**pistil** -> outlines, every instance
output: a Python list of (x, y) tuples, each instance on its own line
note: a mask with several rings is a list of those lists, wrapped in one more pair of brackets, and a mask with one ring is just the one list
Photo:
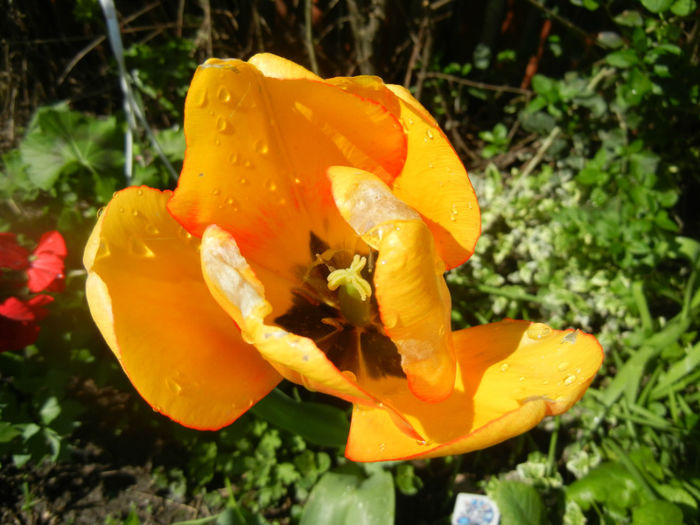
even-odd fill
[(372, 292), (371, 284), (361, 276), (361, 272), (366, 265), (367, 259), (355, 254), (349, 268), (335, 270), (327, 276), (328, 289), (332, 291), (338, 290), (338, 298), (341, 312), (347, 321), (356, 326), (362, 327), (367, 325), (371, 322), (370, 307), (370, 299)]

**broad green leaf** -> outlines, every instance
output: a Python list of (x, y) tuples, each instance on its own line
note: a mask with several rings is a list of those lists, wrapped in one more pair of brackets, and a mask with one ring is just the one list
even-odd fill
[(630, 10), (626, 10), (621, 13), (614, 18), (614, 20), (617, 24), (629, 27), (639, 27), (643, 25), (643, 19), (641, 15), (638, 11)]
[(671, 7), (671, 11), (674, 15), (681, 16), (687, 16), (694, 12), (697, 7), (697, 4), (695, 0), (676, 0)]
[(540, 525), (544, 523), (545, 509), (539, 493), (531, 486), (524, 483), (512, 481), (499, 482), (488, 494), (497, 504), (501, 515), (501, 525)]
[(394, 525), (395, 497), (392, 475), (380, 469), (374, 470), (369, 476), (357, 465), (347, 465), (324, 475), (312, 491), (302, 513), (300, 525), (332, 524), (337, 525)]
[(349, 423), (346, 415), (342, 410), (326, 404), (296, 401), (276, 388), (262, 400), (251, 409), (256, 415), (277, 426), (300, 436), (307, 441), (319, 445), (335, 447), (341, 447), (345, 445), (349, 429)]
[(653, 500), (645, 503), (634, 509), (632, 517), (632, 525), (656, 525), (660, 524), (669, 525), (683, 525), (683, 514), (679, 507), (671, 503), (660, 500)]
[(53, 396), (48, 398), (40, 410), (39, 413), (43, 424), (48, 425), (59, 415), (61, 411), (61, 407), (56, 397)]
[(641, 493), (642, 489), (626, 467), (618, 462), (605, 463), (594, 469), (583, 478), (574, 482), (566, 488), (566, 498), (575, 502), (585, 511), (589, 509), (594, 503), (607, 503), (619, 508), (628, 508), (641, 502)]
[(22, 433), (16, 428), (11, 423), (2, 421), (0, 424), (0, 443), (6, 443), (11, 441), (17, 436)]
[(654, 13), (660, 13), (670, 8), (673, 3), (673, 0), (641, 0), (642, 5), (650, 11)]
[(72, 174), (83, 169), (97, 177), (120, 172), (119, 168), (123, 163), (123, 154), (120, 150), (121, 132), (114, 117), (100, 119), (72, 111), (64, 104), (39, 108), (33, 117), (27, 135), (19, 147), (30, 180), (40, 189), (47, 190), (51, 188), (61, 174)]
[(606, 62), (610, 65), (615, 67), (622, 68), (627, 68), (639, 62), (638, 57), (634, 50), (627, 49), (625, 50), (621, 50), (610, 53), (605, 57)]

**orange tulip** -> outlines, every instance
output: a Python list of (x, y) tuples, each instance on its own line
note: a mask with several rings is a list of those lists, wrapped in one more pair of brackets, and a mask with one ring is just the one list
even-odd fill
[(577, 331), (558, 331), (541, 324), (509, 320), (454, 332), (450, 328), (451, 300), (442, 274), (470, 257), (480, 232), (479, 206), (463, 165), (433, 118), (406, 90), (372, 77), (321, 79), (300, 66), (273, 55), (260, 54), (247, 61), (210, 59), (196, 71), (185, 105), (186, 158), (178, 186), (174, 193), (141, 187), (120, 191), (102, 213), (86, 248), (87, 294), (92, 316), (136, 389), (156, 410), (189, 427), (214, 430), (232, 422), (275, 387), (282, 378), (354, 403), (346, 457), (361, 462), (461, 453), (490, 446), (532, 428), (546, 415), (563, 413), (580, 398), (601, 365), (602, 350), (595, 338)]

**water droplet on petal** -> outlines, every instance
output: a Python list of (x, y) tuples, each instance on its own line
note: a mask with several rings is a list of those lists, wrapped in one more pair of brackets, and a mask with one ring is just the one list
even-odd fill
[(226, 204), (231, 207), (232, 211), (237, 211), (239, 210), (239, 206), (237, 201), (236, 200), (232, 198), (228, 198), (226, 201)]
[(218, 117), (216, 123), (216, 128), (218, 132), (222, 133), (229, 134), (233, 133), (234, 129), (226, 119), (222, 117)]
[(520, 376), (519, 379), (520, 382), (522, 382), (526, 379), (525, 378), (524, 376)]
[(215, 145), (219, 146), (220, 144), (221, 146), (221, 141), (217, 136), (214, 141)]
[(562, 342), (566, 342), (571, 344), (575, 344), (576, 340), (577, 340), (578, 330), (573, 330), (575, 331), (569, 332), (563, 337)]
[(139, 188), (137, 191), (137, 195), (139, 196), (143, 196), (144, 193), (142, 188)]
[(168, 387), (172, 392), (176, 394), (176, 395), (181, 393), (182, 387), (173, 377), (169, 377), (166, 379), (166, 383)]
[(345, 378), (354, 383), (357, 383), (357, 378), (355, 373), (349, 370), (345, 370), (340, 373), (345, 377)]
[(452, 222), (456, 222), (459, 212), (456, 204), (451, 205), (450, 215), (450, 219)]
[(273, 180), (269, 180), (266, 185), (267, 190), (271, 192), (275, 192), (277, 189), (277, 185), (275, 181)]
[(295, 177), (293, 180), (295, 184), (301, 184), (302, 180), (298, 177)]
[(425, 440), (416, 440), (416, 444), (420, 446), (425, 446), (427, 443), (427, 441)]
[(203, 107), (207, 105), (208, 101), (208, 97), (207, 90), (203, 88), (200, 92), (193, 97), (194, 102), (195, 106), (202, 108)]
[(381, 451), (382, 453), (385, 449), (385, 445), (386, 447), (385, 443), (381, 443), (379, 446), (380, 453)]
[(576, 380), (576, 376), (572, 374), (566, 377), (563, 382), (566, 385), (570, 385)]
[(551, 333), (551, 328), (543, 323), (533, 323), (528, 327), (527, 332), (527, 336), (532, 339), (539, 340), (547, 336)]
[(242, 176), (241, 178), (240, 176), (239, 183), (242, 185), (248, 185), (249, 181), (245, 176)]
[(239, 160), (240, 161), (238, 153), (234, 152), (229, 155), (229, 161), (232, 165), (236, 165), (239, 164)]
[(143, 242), (143, 240), (137, 237), (133, 237), (130, 242), (130, 250), (132, 254), (139, 257), (143, 257), (150, 258), (155, 257), (155, 253)]
[(501, 363), (500, 370), (503, 372), (507, 371), (509, 367), (509, 364), (507, 363), (503, 363), (502, 365)]
[(563, 362), (561, 362), (558, 366), (558, 370), (563, 371), (567, 368), (569, 367), (569, 363), (565, 361)]
[(256, 152), (262, 155), (266, 155), (269, 151), (269, 148), (267, 144), (264, 140), (261, 140), (257, 141), (255, 146)]
[(125, 213), (125, 209), (124, 207), (120, 207), (119, 210), (120, 213)]
[(230, 101), (231, 97), (230, 93), (226, 87), (222, 86), (218, 88), (217, 95), (218, 99), (222, 102), (226, 103)]
[(212, 188), (211, 194), (214, 196), (218, 196), (221, 192), (222, 191), (218, 188), (214, 188), (213, 190)]
[(434, 139), (434, 135), (432, 131), (429, 128), (426, 132), (426, 134), (425, 141), (432, 140)]
[(249, 168), (249, 169), (253, 167), (253, 165), (251, 161), (250, 160), (246, 160), (244, 163), (244, 167)]
[(132, 211), (132, 216), (134, 217), (138, 217), (140, 216), (140, 212), (138, 210), (134, 209)]
[(160, 232), (158, 228), (154, 225), (152, 224), (148, 224), (146, 227), (146, 232), (150, 235), (158, 235)]

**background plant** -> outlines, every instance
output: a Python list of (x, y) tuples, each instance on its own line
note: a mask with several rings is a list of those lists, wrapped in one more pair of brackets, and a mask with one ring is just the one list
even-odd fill
[[(498, 447), (460, 457), (363, 467), (346, 463), (336, 435), (300, 431), (265, 405), (215, 435), (186, 430), (154, 414), (134, 393), (93, 327), (85, 308), (80, 253), (98, 211), (125, 182), (124, 135), (129, 125), (100, 5), (92, 0), (61, 6), (34, 1), (10, 4), (2, 22), (4, 75), (0, 81), (3, 120), (0, 229), (33, 238), (50, 229), (60, 229), (68, 243), (66, 291), (58, 297), (36, 343), (23, 351), (0, 354), (0, 432), (2, 521), (25, 520), (48, 513), (61, 521), (84, 519), (108, 523), (168, 522), (206, 518), (223, 523), (310, 523), (323, 512), (350, 519), (360, 506), (371, 523), (445, 523), (458, 491), (485, 491), (500, 503), (504, 523), (692, 523), (699, 520), (698, 382), (700, 378), (698, 209), (693, 200), (699, 189), (700, 22), (694, 0), (575, 0), (546, 4), (537, 0), (497, 0), (490, 2), (292, 1), (152, 3), (139, 10), (117, 3), (125, 64), (133, 96), (146, 118), (134, 127), (131, 183), (166, 188), (173, 184), (167, 164), (178, 170), (183, 156), (182, 101), (194, 66), (208, 56), (246, 56), (264, 49), (315, 67), (325, 76), (371, 72), (408, 87), (437, 117), (470, 171), (483, 212), (483, 235), (470, 262), (447, 277), (453, 296), (455, 328), (509, 317), (549, 322), (556, 328), (576, 327), (598, 334), (606, 349), (606, 364), (593, 388), (572, 411)], [(286, 385), (279, 401), (306, 418), (306, 431), (318, 417), (347, 421), (346, 407)], [(50, 484), (59, 477), (86, 480), (68, 496)], [(86, 510), (87, 494), (98, 495), (100, 512)], [(390, 514), (375, 494), (396, 499)]]

